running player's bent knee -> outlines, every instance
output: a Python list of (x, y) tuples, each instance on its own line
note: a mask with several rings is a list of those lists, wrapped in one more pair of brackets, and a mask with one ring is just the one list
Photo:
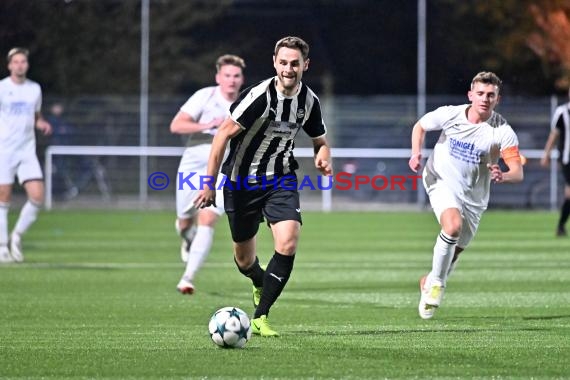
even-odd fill
[(44, 204), (44, 200), (43, 197), (39, 198), (35, 197), (30, 197), (29, 200), (30, 203), (37, 208), (40, 209), (42, 208)]

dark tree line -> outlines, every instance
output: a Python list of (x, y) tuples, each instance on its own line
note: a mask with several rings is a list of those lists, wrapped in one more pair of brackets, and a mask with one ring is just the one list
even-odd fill
[[(310, 72), (305, 79), (319, 91), (325, 85), (337, 94), (413, 94), (416, 90), (416, 54), (417, 16), (416, 1), (366, 0), (272, 0), (238, 0), (216, 1), (194, 0), (150, 0), (150, 90), (152, 94), (186, 94), (213, 81), (213, 62), (218, 55), (228, 52), (242, 55), (247, 61), (246, 77), (248, 84), (272, 75), (271, 58), (274, 41), (283, 35), (296, 34), (305, 37), (312, 46)], [(509, 91), (526, 94), (547, 94), (567, 88), (570, 71), (570, 41), (569, 2), (562, 0), (498, 0), (482, 1), (428, 0), (427, 60), (429, 93), (463, 93), (468, 80), (480, 69), (495, 70), (503, 77)], [(47, 91), (64, 96), (87, 94), (135, 94), (139, 91), (140, 17), (140, 0), (1, 0), (0, 5), (0, 50), (4, 56), (11, 46), (28, 46), (32, 52), (30, 77), (39, 81)]]

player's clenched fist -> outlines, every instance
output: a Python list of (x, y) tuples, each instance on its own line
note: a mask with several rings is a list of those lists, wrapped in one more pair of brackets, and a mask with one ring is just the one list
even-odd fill
[(316, 167), (323, 175), (328, 176), (332, 176), (333, 172), (332, 166), (330, 162), (326, 160), (322, 159), (317, 159), (315, 163), (316, 163)]
[(502, 182), (503, 178), (503, 174), (501, 169), (499, 165), (497, 164), (487, 164), (487, 166), (491, 173), (491, 181), (499, 183), (500, 182)]
[(409, 166), (412, 171), (417, 173), (418, 171), (421, 167), (421, 161), (422, 157), (421, 153), (415, 153), (417, 154), (412, 154), (412, 155), (409, 160)]

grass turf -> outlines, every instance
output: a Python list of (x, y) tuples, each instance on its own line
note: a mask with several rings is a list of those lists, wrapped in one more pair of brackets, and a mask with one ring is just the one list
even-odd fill
[[(557, 378), (570, 377), (570, 240), (554, 238), (555, 214), (546, 212), (486, 212), (478, 234), (449, 282), (444, 302), (432, 321), (422, 321), (417, 314), (418, 291), (417, 280), (431, 266), (431, 250), (439, 229), (432, 213), (305, 213), (299, 250), (291, 280), (270, 314), (272, 326), (283, 335), (275, 339), (253, 337), (244, 349), (219, 349), (210, 340), (206, 327), (211, 314), (221, 306), (237, 306), (251, 313), (251, 285), (234, 267), (226, 220), (219, 224), (212, 253), (196, 279), (197, 293), (191, 297), (179, 295), (174, 289), (183, 271), (178, 252), (179, 243), (173, 230), (173, 214), (164, 212), (58, 211), (43, 214), (24, 240), (26, 263), (0, 266), (0, 378), (113, 378), (441, 378)], [(261, 262), (266, 264), (273, 251), (269, 230), (261, 225), (258, 248)]]

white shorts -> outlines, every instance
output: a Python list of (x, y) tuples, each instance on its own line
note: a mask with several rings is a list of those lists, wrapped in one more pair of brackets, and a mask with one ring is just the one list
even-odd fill
[[(207, 172), (207, 163), (211, 146), (210, 144), (203, 144), (188, 148), (184, 151), (176, 176), (177, 180), (176, 187), (176, 205), (178, 218), (183, 219), (188, 219), (194, 216), (198, 211), (193, 202), (203, 186), (204, 177)], [(210, 206), (205, 208), (212, 211), (218, 215), (223, 215), (224, 211), (224, 205), (223, 192), (220, 185), (225, 176), (219, 173), (216, 185), (216, 206)], [(184, 182), (180, 183), (180, 179), (188, 176), (192, 173), (196, 173), (188, 179), (192, 186)]]
[(482, 215), (485, 209), (480, 207), (475, 207), (467, 204), (452, 191), (441, 181), (437, 181), (428, 187), (424, 179), (424, 185), (428, 194), (431, 206), (438, 221), (440, 224), (440, 217), (445, 210), (451, 208), (457, 208), (460, 212), (463, 220), (462, 225), (462, 229), (458, 241), (457, 246), (461, 248), (466, 248), (477, 232)]
[(43, 175), (35, 150), (27, 149), (25, 151), (11, 152), (0, 152), (0, 185), (13, 185), (16, 175), (20, 184), (24, 183), (31, 180), (43, 180)]

